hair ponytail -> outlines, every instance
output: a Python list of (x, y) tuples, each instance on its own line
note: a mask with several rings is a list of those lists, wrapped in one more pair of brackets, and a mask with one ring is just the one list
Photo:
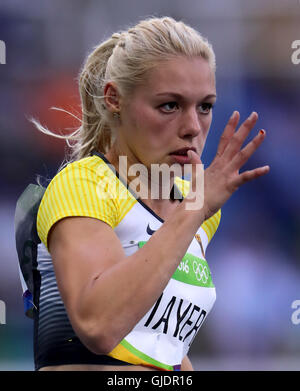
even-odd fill
[(109, 122), (108, 114), (103, 103), (103, 91), (106, 78), (106, 73), (107, 63), (112, 54), (121, 34), (113, 34), (111, 38), (104, 42), (99, 46), (95, 48), (93, 52), (89, 55), (81, 72), (79, 80), (79, 88), (82, 106), (82, 125), (81, 130), (78, 134), (78, 140), (74, 149), (73, 159), (79, 159), (85, 157), (96, 147), (103, 153), (106, 153), (111, 146), (113, 137)]
[(96, 148), (102, 153), (106, 153), (111, 146), (114, 138), (109, 123), (110, 122), (109, 115), (103, 103), (103, 90), (107, 63), (121, 34), (115, 33), (112, 37), (104, 42), (100, 45), (95, 47), (93, 51), (89, 54), (79, 75), (79, 88), (82, 110), (82, 120), (66, 110), (54, 107), (51, 109), (62, 111), (74, 117), (81, 122), (80, 127), (70, 134), (62, 135), (53, 132), (43, 126), (34, 118), (29, 119), (36, 127), (39, 131), (57, 138), (64, 139), (71, 150), (71, 152), (61, 165), (59, 170), (72, 161), (78, 160), (89, 155), (92, 150)]

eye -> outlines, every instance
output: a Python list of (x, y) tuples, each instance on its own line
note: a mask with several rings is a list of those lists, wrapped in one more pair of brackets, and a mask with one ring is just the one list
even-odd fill
[(199, 106), (199, 110), (201, 114), (209, 114), (212, 109), (215, 106), (211, 103), (203, 103)]
[(165, 103), (159, 106), (159, 107), (162, 111), (166, 113), (170, 113), (174, 112), (178, 109), (178, 105), (177, 102), (167, 102), (169, 103)]

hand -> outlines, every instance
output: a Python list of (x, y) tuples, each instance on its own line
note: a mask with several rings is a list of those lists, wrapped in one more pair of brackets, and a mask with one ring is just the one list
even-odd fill
[[(266, 133), (264, 130), (260, 130), (256, 136), (241, 150), (244, 141), (256, 123), (258, 118), (258, 113), (254, 112), (245, 120), (236, 132), (235, 132), (240, 116), (238, 112), (234, 111), (225, 128), (219, 143), (216, 155), (209, 167), (204, 172), (204, 201), (203, 212), (206, 220), (217, 212), (230, 197), (240, 186), (269, 172), (270, 166), (265, 166), (239, 173), (240, 168), (245, 164), (264, 140)], [(202, 164), (197, 154), (193, 151), (189, 149), (188, 154), (192, 165), (197, 164)], [(193, 169), (192, 180), (192, 187), (196, 180), (195, 174), (197, 170)]]

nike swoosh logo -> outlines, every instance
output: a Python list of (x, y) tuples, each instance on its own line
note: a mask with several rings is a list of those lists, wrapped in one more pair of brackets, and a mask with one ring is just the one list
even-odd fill
[(156, 233), (156, 230), (152, 230), (149, 225), (149, 223), (146, 230), (149, 235), (152, 235), (155, 231)]

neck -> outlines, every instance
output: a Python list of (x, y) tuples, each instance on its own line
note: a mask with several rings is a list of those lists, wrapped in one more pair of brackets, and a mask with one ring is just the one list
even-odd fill
[(144, 201), (150, 201), (151, 205), (164, 203), (170, 201), (170, 193), (174, 183), (174, 176), (169, 174), (164, 176), (154, 164), (151, 164), (149, 168), (142, 162), (129, 150), (122, 149), (115, 143), (109, 151), (104, 155), (107, 159), (114, 167), (120, 175), (137, 195), (138, 194), (139, 198)]

